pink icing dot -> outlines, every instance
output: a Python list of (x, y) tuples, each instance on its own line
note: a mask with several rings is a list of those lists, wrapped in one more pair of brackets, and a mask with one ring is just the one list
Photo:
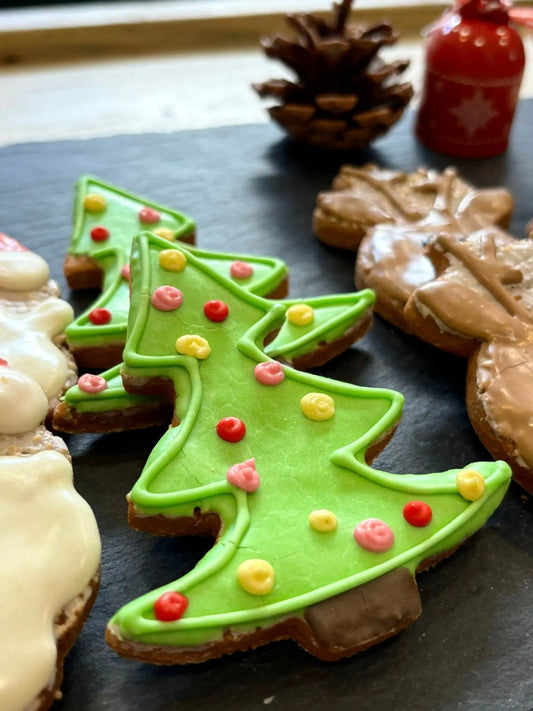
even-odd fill
[(28, 251), (27, 248), (20, 244), (19, 242), (5, 234), (0, 232), (0, 251), (6, 251), (10, 252), (13, 251)]
[(394, 534), (391, 528), (385, 523), (379, 519), (369, 518), (359, 523), (355, 528), (353, 532), (354, 540), (363, 548), (372, 552), (383, 552), (389, 550), (392, 546), (394, 542)]
[(97, 393), (107, 389), (108, 385), (107, 381), (102, 377), (98, 375), (90, 374), (85, 374), (79, 377), (78, 384), (79, 389), (84, 392), (91, 393)]
[(1, 358), (0, 359), (0, 366), (8, 366), (8, 362), (5, 359)]
[(156, 210), (152, 208), (148, 207), (143, 207), (139, 212), (139, 219), (142, 223), (147, 224), (154, 224), (158, 222), (161, 218), (160, 213)]
[(131, 278), (131, 270), (129, 262), (122, 267), (121, 271), (121, 275), (123, 279), (129, 282)]
[(230, 268), (230, 272), (232, 277), (238, 279), (244, 279), (249, 277), (253, 274), (253, 270), (252, 266), (246, 263), (239, 261), (234, 261)]
[(285, 376), (283, 368), (279, 362), (275, 361), (268, 361), (257, 364), (254, 370), (254, 376), (258, 382), (264, 385), (276, 385), (282, 382)]
[(229, 483), (249, 493), (255, 492), (258, 488), (260, 484), (260, 478), (255, 468), (255, 459), (254, 458), (235, 464), (227, 470), (226, 478)]
[(157, 288), (153, 293), (151, 299), (152, 304), (157, 310), (168, 311), (175, 310), (180, 307), (183, 301), (183, 295), (181, 291), (173, 286), (164, 285)]

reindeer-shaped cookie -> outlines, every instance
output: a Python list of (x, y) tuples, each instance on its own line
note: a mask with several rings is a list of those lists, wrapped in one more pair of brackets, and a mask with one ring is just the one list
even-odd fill
[(447, 344), (448, 349), (470, 356), (467, 379), (466, 403), (471, 422), (481, 440), (494, 457), (504, 459), (512, 466), (514, 478), (527, 490), (533, 493), (533, 268), (533, 243), (529, 240), (517, 240), (493, 228), (478, 231), (461, 243), (446, 233), (433, 239), (431, 250), (441, 264), (444, 256), (448, 265), (438, 278), (417, 289), (410, 298), (405, 310), (406, 316), (416, 334), (437, 345)]
[(356, 282), (358, 289), (371, 288), (376, 294), (375, 311), (398, 327), (408, 332), (410, 328), (403, 315), (403, 309), (413, 290), (435, 276), (435, 268), (423, 249), (425, 242), (438, 231), (447, 230), (461, 238), (482, 227), (493, 225), (506, 226), (512, 210), (513, 202), (509, 193), (502, 188), (477, 190), (460, 178), (454, 169), (449, 168), (442, 173), (421, 168), (410, 174), (379, 168), (375, 165), (369, 164), (363, 167), (343, 166), (334, 181), (332, 190), (319, 194), (313, 217), (313, 227), (318, 237), (328, 245), (358, 252), (356, 266)]
[[(194, 254), (145, 232), (134, 241), (132, 255), (132, 298), (122, 377), (128, 389), (171, 393), (175, 402), (175, 423), (156, 445), (128, 498), (130, 523), (139, 529), (162, 535), (211, 534), (217, 542), (192, 571), (124, 606), (109, 622), (106, 639), (121, 654), (156, 663), (187, 663), (253, 647), (278, 639), (291, 638), (317, 657), (331, 660), (350, 655), (400, 631), (418, 617), (420, 605), (414, 574), (448, 553), (483, 523), (501, 499), (508, 483), (510, 469), (502, 462), (474, 463), (464, 469), (425, 475), (396, 475), (372, 469), (368, 463), (390, 438), (401, 414), (402, 396), (390, 390), (365, 388), (298, 371), (269, 358), (265, 335), (280, 325), (293, 349), (304, 322), (285, 321), (289, 304), (269, 301), (250, 293), (197, 259)], [(365, 304), (365, 293), (336, 297), (337, 316)]]

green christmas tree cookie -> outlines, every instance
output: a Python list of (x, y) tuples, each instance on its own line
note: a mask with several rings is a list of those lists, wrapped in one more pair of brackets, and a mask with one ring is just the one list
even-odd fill
[[(270, 302), (248, 292), (178, 245), (171, 246), (151, 234), (142, 234), (134, 241), (131, 264), (132, 292), (123, 375), (127, 386), (144, 384), (144, 392), (158, 392), (162, 383), (175, 394), (175, 422), (156, 445), (128, 498), (132, 526), (158, 534), (210, 533), (218, 537), (215, 545), (188, 574), (123, 606), (110, 621), (105, 638), (119, 654), (157, 663), (194, 662), (289, 637), (319, 658), (334, 659), (353, 654), (403, 629), (421, 612), (414, 574), (450, 551), (481, 526), (503, 498), (509, 482), (510, 468), (503, 462), (476, 462), (462, 469), (427, 475), (395, 475), (372, 469), (368, 463), (392, 434), (402, 412), (402, 395), (389, 390), (364, 388), (297, 371), (267, 357), (263, 337), (286, 320), (287, 304)], [(292, 342), (314, 310), (299, 308), (283, 338)], [(364, 294), (345, 295), (344, 309), (354, 308)]]

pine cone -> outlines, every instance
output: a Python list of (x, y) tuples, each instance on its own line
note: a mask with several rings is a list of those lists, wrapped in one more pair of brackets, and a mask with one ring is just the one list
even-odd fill
[(387, 131), (400, 117), (413, 95), (411, 83), (397, 83), (396, 79), (409, 65), (408, 59), (387, 63), (376, 55), (382, 46), (395, 44), (399, 36), (388, 23), (383, 22), (369, 27), (345, 24), (351, 8), (351, 0), (334, 4), (329, 22), (314, 14), (288, 14), (287, 22), (296, 32), (295, 40), (279, 36), (260, 41), (267, 56), (280, 60), (296, 73), (297, 80), (274, 79), (252, 85), (260, 97), (271, 96), (282, 103), (269, 108), (270, 116), (282, 126), (294, 140), (330, 149), (345, 150), (362, 148)]

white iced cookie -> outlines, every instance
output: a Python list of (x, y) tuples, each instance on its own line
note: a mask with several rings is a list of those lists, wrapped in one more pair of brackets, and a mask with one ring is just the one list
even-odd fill
[(5, 711), (22, 711), (29, 708), (42, 689), (52, 684), (56, 673), (56, 639), (54, 631), (54, 617), (84, 590), (97, 572), (100, 558), (100, 540), (94, 516), (89, 506), (73, 487), (71, 464), (65, 457), (55, 451), (43, 451), (28, 457), (0, 456), (0, 630), (0, 710)]
[(48, 400), (42, 389), (35, 380), (9, 366), (0, 365), (0, 433), (9, 435), (29, 432), (39, 426), (45, 419), (48, 409)]
[(70, 305), (55, 296), (56, 287), (50, 288), (48, 265), (40, 257), (22, 248), (13, 240), (0, 233), (0, 442), (2, 454), (0, 458), (0, 711), (31, 711), (48, 707), (58, 690), (64, 656), (88, 614), (98, 586), (101, 545), (95, 518), (88, 504), (74, 489), (72, 467), (65, 443), (43, 426), (52, 399), (60, 393), (73, 375), (65, 352), (54, 343), (74, 316)]

